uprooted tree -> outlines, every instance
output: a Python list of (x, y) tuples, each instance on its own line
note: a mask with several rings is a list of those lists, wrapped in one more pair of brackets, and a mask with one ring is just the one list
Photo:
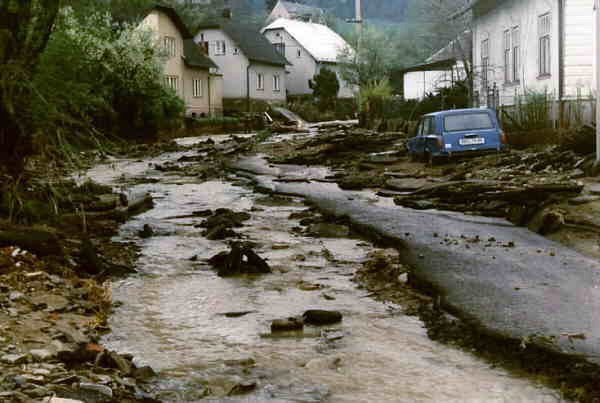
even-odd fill
[(6, 166), (13, 172), (18, 172), (22, 166), (24, 157), (30, 152), (30, 141), (29, 124), (30, 104), (33, 94), (31, 84), (33, 73), (39, 61), (40, 56), (47, 44), (58, 10), (59, 0), (24, 0), (18, 1), (0, 0), (0, 123), (0, 164)]

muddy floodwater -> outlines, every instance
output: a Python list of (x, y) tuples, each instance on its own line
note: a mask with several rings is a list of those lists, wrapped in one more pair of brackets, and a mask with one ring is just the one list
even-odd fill
[[(139, 273), (112, 284), (113, 300), (121, 302), (110, 320), (112, 331), (103, 341), (110, 349), (134, 354), (139, 364), (150, 365), (161, 375), (156, 389), (164, 401), (209, 401), (390, 402), (434, 401), (439, 402), (551, 402), (560, 401), (558, 393), (497, 368), (468, 353), (430, 340), (422, 323), (415, 317), (405, 315), (401, 306), (376, 302), (352, 280), (353, 274), (376, 248), (362, 239), (308, 237), (298, 232), (299, 221), (289, 219), (290, 214), (308, 209), (299, 198), (278, 204), (256, 191), (241, 177), (231, 173), (227, 179), (205, 182), (181, 172), (158, 172), (152, 164), (174, 162), (183, 155), (196, 155), (193, 150), (143, 160), (115, 160), (91, 169), (87, 175), (97, 181), (111, 185), (129, 194), (149, 192), (154, 196), (156, 207), (121, 226), (119, 240), (136, 242), (142, 250), (136, 267)], [(195, 226), (204, 219), (191, 217), (194, 211), (223, 208), (251, 213), (252, 218), (237, 230), (273, 268), (273, 273), (257, 277), (219, 278), (204, 260), (228, 248), (226, 241), (209, 241), (201, 235), (202, 229)], [(301, 315), (306, 309), (337, 309), (344, 314), (342, 324), (325, 328), (306, 328), (303, 335), (270, 336), (271, 320)], [(146, 223), (154, 227), (155, 237), (140, 239), (137, 233)], [(228, 396), (235, 386), (245, 394)]]

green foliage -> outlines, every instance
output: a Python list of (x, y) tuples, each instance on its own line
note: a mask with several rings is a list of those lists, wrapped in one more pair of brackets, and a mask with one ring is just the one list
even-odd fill
[(35, 127), (49, 137), (49, 142), (61, 151), (69, 151), (71, 147), (94, 144), (101, 133), (123, 136), (152, 135), (161, 129), (179, 125), (185, 106), (174, 92), (163, 87), (163, 58), (150, 33), (138, 30), (132, 25), (116, 25), (108, 13), (94, 13), (78, 18), (69, 7), (62, 11), (34, 79), (34, 86), (38, 95), (33, 101)]
[(346, 99), (337, 99), (332, 107), (326, 108), (321, 107), (321, 105), (315, 102), (311, 95), (305, 96), (292, 96), (288, 97), (288, 101), (287, 108), (297, 114), (305, 120), (311, 122), (316, 122), (336, 120), (344, 120), (356, 118), (356, 104), (355, 100), (350, 98)]
[(340, 85), (336, 73), (327, 68), (322, 68), (313, 78), (313, 96), (318, 99), (319, 104), (323, 107), (330, 107), (334, 104), (340, 89)]

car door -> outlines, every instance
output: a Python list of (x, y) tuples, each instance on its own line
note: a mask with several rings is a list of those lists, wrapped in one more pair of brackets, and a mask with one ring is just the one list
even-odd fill
[(420, 140), (422, 140), (422, 135), (424, 120), (424, 118), (422, 118), (417, 126), (416, 132), (415, 133), (415, 137), (409, 140), (409, 149), (411, 153), (415, 155), (419, 155), (423, 152), (422, 148), (422, 144), (420, 144)]
[(419, 138), (419, 144), (420, 154), (424, 156), (426, 152), (431, 151), (427, 149), (429, 148), (428, 140), (428, 136), (435, 134), (435, 117), (432, 116), (424, 117), (422, 129)]

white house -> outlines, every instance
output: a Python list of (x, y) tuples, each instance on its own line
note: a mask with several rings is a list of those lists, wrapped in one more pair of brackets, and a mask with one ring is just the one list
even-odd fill
[[(497, 87), (500, 105), (514, 105), (518, 97), (531, 92), (546, 92), (551, 100), (556, 102), (555, 114), (563, 118), (571, 106), (569, 101), (590, 97), (595, 84), (594, 73), (594, 18), (591, 0), (475, 0), (472, 6), (473, 16), (473, 61), (476, 73), (475, 90), (479, 92), (482, 105), (488, 101), (489, 88)], [(585, 112), (587, 121), (590, 117), (591, 107)]]
[(223, 98), (228, 99), (241, 99), (267, 101), (286, 101), (287, 80), (285, 68), (288, 62), (260, 32), (242, 25), (233, 21), (227, 21), (220, 24), (216, 24), (201, 26), (195, 37), (196, 42), (204, 47), (209, 56), (218, 66), (224, 78)]
[(440, 89), (450, 87), (458, 81), (467, 79), (467, 74), (465, 68), (465, 63), (470, 64), (472, 57), (472, 35), (471, 31), (467, 31), (425, 60), (425, 63), (408, 68), (401, 71), (403, 83), (403, 97), (407, 100), (421, 100), (428, 95), (437, 93)]
[(267, 19), (267, 24), (280, 18), (291, 19), (295, 19), (312, 22), (322, 22), (324, 14), (323, 10), (319, 8), (291, 1), (279, 0), (273, 8)]
[(287, 59), (290, 63), (287, 87), (289, 95), (295, 95), (312, 94), (312, 78), (324, 67), (336, 72), (340, 85), (339, 98), (350, 98), (354, 96), (355, 90), (352, 86), (344, 82), (339, 75), (338, 59), (345, 49), (350, 49), (349, 45), (342, 37), (325, 25), (320, 24), (280, 18), (261, 30), (265, 36)]
[(150, 30), (158, 45), (164, 48), (165, 52), (168, 56), (165, 64), (164, 79), (165, 85), (171, 87), (185, 103), (187, 115), (197, 116), (221, 114), (222, 110), (222, 97), (223, 81), (221, 75), (217, 73), (217, 66), (209, 57), (204, 54), (199, 46), (194, 42), (193, 37), (179, 16), (173, 8), (164, 6), (154, 6), (147, 14), (137, 29)]

